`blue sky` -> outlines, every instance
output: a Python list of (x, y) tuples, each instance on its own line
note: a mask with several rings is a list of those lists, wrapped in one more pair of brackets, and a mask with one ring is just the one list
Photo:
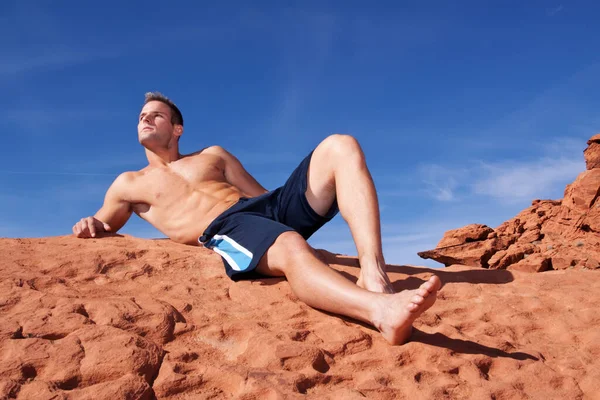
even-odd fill
[[(83, 216), (93, 215), (101, 205), (105, 191), (119, 173), (144, 167), (144, 153), (137, 141), (136, 120), (145, 92), (159, 90), (173, 99), (183, 111), (186, 129), (179, 145), (185, 154), (216, 143), (233, 152), (265, 187), (272, 189), (282, 184), (301, 159), (331, 132), (350, 133), (360, 140), (379, 192), (385, 259), (392, 264), (439, 265), (419, 258), (415, 252), (434, 248), (444, 232), (474, 222), (496, 227), (539, 198), (562, 198), (564, 187), (585, 169), (582, 152), (588, 138), (600, 130), (600, 3), (591, 1), (405, 2), (336, 2), (294, 2), (284, 7), (281, 2), (150, 2), (15, 1), (4, 1), (0, 18), (0, 132), (2, 137), (0, 179), (0, 237), (36, 237), (69, 234), (72, 225)], [(310, 240), (312, 245), (347, 254), (356, 254), (348, 229), (340, 215)], [(121, 232), (142, 237), (163, 237), (135, 214)]]

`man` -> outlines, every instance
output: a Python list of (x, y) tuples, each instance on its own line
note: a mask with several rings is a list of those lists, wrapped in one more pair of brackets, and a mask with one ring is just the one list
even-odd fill
[[(285, 276), (295, 294), (309, 306), (358, 319), (375, 326), (389, 343), (400, 344), (408, 341), (414, 320), (434, 303), (442, 282), (435, 275), (417, 289), (395, 294), (386, 273), (381, 241), (379, 214), (376, 192), (360, 146), (354, 138), (344, 135), (332, 135), (319, 144), (301, 163), (282, 187), (270, 192), (261, 186), (243, 167), (235, 157), (219, 146), (213, 146), (189, 155), (179, 154), (178, 141), (183, 132), (183, 117), (174, 103), (161, 94), (147, 92), (138, 123), (138, 137), (146, 152), (148, 166), (137, 172), (126, 172), (117, 177), (106, 193), (104, 204), (94, 217), (84, 218), (73, 226), (73, 233), (79, 238), (94, 237), (100, 232), (117, 232), (134, 212), (176, 242), (197, 245), (201, 244), (221, 255), (228, 275), (234, 280), (247, 278), (256, 273), (269, 276)], [(361, 270), (357, 286), (322, 262), (305, 240), (337, 214), (338, 209), (349, 225), (357, 248)]]

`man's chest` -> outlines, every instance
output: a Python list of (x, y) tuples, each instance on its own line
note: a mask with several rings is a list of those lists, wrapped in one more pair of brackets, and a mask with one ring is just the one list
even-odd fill
[(171, 164), (168, 172), (176, 175), (190, 185), (194, 186), (209, 181), (222, 181), (225, 179), (224, 174), (224, 166), (219, 158), (208, 155), (204, 156), (199, 156), (183, 159)]
[(141, 202), (153, 205), (165, 201), (171, 202), (175, 199), (182, 199), (190, 195), (195, 191), (200, 190), (209, 182), (224, 182), (225, 180), (223, 168), (218, 161), (220, 160), (210, 157), (194, 157), (196, 158), (185, 159), (174, 162), (166, 166), (150, 169), (144, 172), (140, 175), (131, 189), (133, 202)]

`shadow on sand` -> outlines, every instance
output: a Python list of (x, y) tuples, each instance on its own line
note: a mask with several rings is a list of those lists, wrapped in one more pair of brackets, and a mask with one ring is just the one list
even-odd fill
[[(434, 274), (438, 276), (442, 281), (444, 285), (448, 283), (494, 284), (504, 284), (512, 282), (514, 279), (512, 272), (505, 270), (494, 270), (478, 268), (460, 270), (458, 271), (446, 271), (442, 268), (438, 269), (408, 266), (391, 265), (387, 265), (388, 272), (409, 275), (409, 277), (392, 282), (394, 288), (396, 292), (403, 290), (417, 289), (430, 276)], [(320, 258), (325, 262), (329, 264), (335, 264), (348, 267), (359, 268), (360, 266), (357, 258), (337, 255), (323, 250), (318, 250), (317, 252)], [(338, 271), (352, 282), (357, 282), (357, 277), (344, 271)], [(426, 274), (422, 278), (411, 275)]]
[(433, 333), (435, 334), (426, 333), (415, 328), (413, 328), (413, 333), (410, 340), (412, 342), (418, 342), (438, 347), (446, 348), (456, 353), (469, 354), (481, 354), (490, 357), (496, 357), (511, 358), (517, 360), (533, 360), (538, 361), (538, 358), (530, 354), (522, 352), (514, 352), (510, 353), (506, 351), (476, 343), (472, 341), (459, 339), (454, 339), (440, 333)]

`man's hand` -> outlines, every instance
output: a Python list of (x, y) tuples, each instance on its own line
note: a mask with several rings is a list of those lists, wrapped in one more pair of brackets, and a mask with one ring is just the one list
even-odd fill
[(79, 238), (85, 238), (96, 237), (96, 233), (108, 232), (112, 229), (108, 224), (101, 221), (95, 218), (90, 216), (82, 219), (74, 225), (72, 229), (75, 236)]

